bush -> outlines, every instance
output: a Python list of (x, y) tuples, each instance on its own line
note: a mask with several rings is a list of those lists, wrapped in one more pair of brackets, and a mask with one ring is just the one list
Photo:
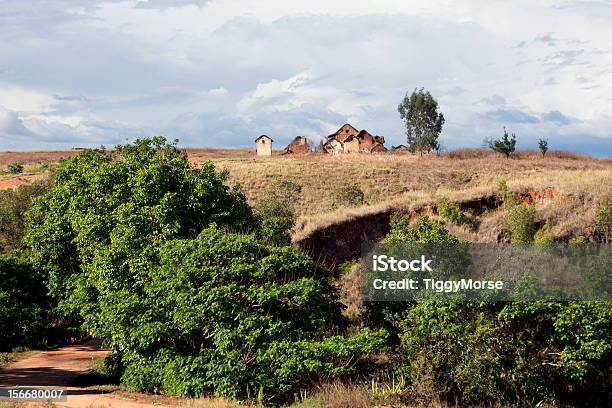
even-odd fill
[(532, 204), (529, 205), (525, 204), (519, 204), (508, 209), (507, 218), (507, 222), (511, 235), (511, 242), (517, 244), (525, 244), (533, 242), (534, 234), (535, 212), (535, 206)]
[(538, 144), (539, 149), (542, 156), (543, 157), (545, 156), (548, 150), (548, 140), (546, 139), (539, 139)]
[(548, 218), (545, 223), (541, 228), (537, 230), (532, 241), (536, 244), (541, 245), (546, 245), (552, 243), (554, 236), (552, 229), (551, 224)]
[(355, 371), (362, 356), (375, 352), (385, 343), (385, 332), (360, 331), (355, 337), (327, 336), (343, 330), (345, 323), (331, 273), (291, 247), (267, 247), (251, 236), (228, 234), (213, 226), (203, 231), (196, 240), (172, 240), (150, 256), (145, 256), (135, 264), (134, 275), (146, 277), (139, 293), (116, 302), (109, 316), (138, 316), (130, 319), (109, 319), (103, 334), (112, 340), (114, 349), (122, 350), (126, 369), (122, 381), (132, 389), (166, 392), (182, 396), (210, 393), (238, 398), (252, 398), (260, 393), (266, 400), (283, 401), (312, 378), (345, 375)]
[(0, 330), (0, 351), (10, 351), (16, 347), (31, 347), (39, 345), (44, 342), (47, 302), (46, 290), (43, 278), (31, 265), (13, 256), (0, 255), (0, 320), (2, 324), (2, 330)]
[(610, 202), (609, 197), (605, 195), (600, 201), (596, 210), (595, 221), (595, 229), (601, 236), (604, 243), (612, 243), (612, 202)]
[(301, 186), (293, 181), (283, 180), (275, 183), (266, 189), (258, 201), (256, 207), (257, 212), (261, 225), (259, 236), (271, 244), (280, 246), (290, 244), (291, 240), (290, 235), (290, 231), (293, 227), (295, 223), (295, 204), (298, 200), (301, 193)]
[(23, 248), (24, 224), (24, 214), (31, 207), (32, 199), (45, 193), (49, 188), (49, 183), (33, 183), (31, 184), (25, 184), (13, 189), (0, 190), (0, 252), (8, 252), (14, 250)]
[(509, 137), (508, 132), (504, 126), (504, 133), (502, 138), (498, 140), (494, 140), (491, 138), (485, 140), (485, 145), (489, 147), (492, 151), (504, 154), (507, 159), (510, 155), (516, 150), (516, 138), (515, 134), (512, 134), (512, 137)]
[(16, 163), (15, 163), (8, 165), (8, 169), (9, 173), (14, 174), (20, 174), (23, 172), (24, 168), (24, 166), (20, 164)]
[(337, 201), (342, 205), (355, 206), (362, 205), (365, 200), (365, 194), (358, 186), (353, 184), (340, 188), (337, 193)]
[(463, 221), (463, 214), (458, 204), (454, 203), (449, 203), (446, 201), (441, 201), (437, 207), (437, 211), (441, 218), (455, 225), (461, 225)]
[[(208, 162), (198, 169), (191, 169), (186, 154), (166, 142), (164, 138), (137, 140), (134, 144), (117, 147), (113, 155), (103, 151), (89, 150), (60, 163), (54, 176), (54, 185), (45, 195), (35, 199), (32, 207), (26, 214), (26, 232), (25, 239), (35, 263), (46, 275), (50, 292), (59, 304), (59, 310), (67, 317), (74, 318), (78, 315), (85, 320), (86, 326), (95, 332), (106, 326), (110, 317), (102, 311), (113, 307), (118, 298), (131, 299), (132, 294), (138, 292), (138, 278), (132, 274), (131, 259), (137, 258), (140, 253), (173, 238), (194, 238), (211, 223), (230, 229), (247, 231), (255, 227), (255, 218), (243, 195), (238, 188), (230, 189), (224, 183), (228, 176), (227, 172), (216, 172), (212, 163)], [(112, 297), (104, 295), (109, 287), (116, 291)]]

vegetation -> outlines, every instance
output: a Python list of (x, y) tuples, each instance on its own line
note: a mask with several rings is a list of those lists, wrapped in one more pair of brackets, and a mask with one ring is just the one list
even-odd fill
[(538, 144), (539, 149), (542, 156), (543, 157), (545, 156), (548, 151), (548, 139), (539, 139)]
[(0, 330), (0, 352), (10, 351), (16, 347), (33, 347), (41, 344), (45, 336), (45, 326), (47, 318), (47, 303), (46, 288), (42, 277), (38, 271), (26, 262), (14, 256), (0, 255), (0, 320), (2, 324), (2, 330)]
[(533, 242), (535, 232), (534, 228), (535, 218), (535, 206), (531, 204), (527, 204), (521, 203), (509, 208), (507, 215), (507, 222), (509, 230), (511, 234), (511, 242), (517, 244), (527, 244)]
[(609, 198), (606, 194), (600, 201), (598, 205), (596, 210), (595, 221), (595, 227), (596, 231), (600, 234), (604, 243), (612, 243), (612, 202), (610, 202)]
[(338, 190), (337, 195), (337, 199), (340, 205), (355, 206), (363, 204), (365, 199), (365, 195), (363, 191), (355, 184), (351, 184), (343, 187)]
[(491, 138), (485, 140), (485, 144), (493, 151), (495, 152), (504, 154), (506, 158), (509, 158), (511, 154), (515, 152), (516, 148), (516, 137), (514, 132), (510, 138), (505, 127), (504, 126), (504, 133), (501, 139), (495, 140)]
[(443, 200), (437, 204), (437, 211), (441, 218), (455, 225), (461, 225), (463, 221), (464, 217), (462, 212), (458, 204), (454, 203), (449, 203), (448, 200)]
[(418, 152), (422, 156), (424, 152), (430, 153), (433, 150), (438, 150), (440, 146), (438, 140), (445, 122), (444, 115), (438, 111), (438, 103), (429, 92), (422, 89), (416, 89), (408, 96), (408, 92), (398, 106), (398, 111), (406, 129), (408, 147), (414, 152)]
[(122, 382), (134, 389), (185, 395), (214, 394), (251, 399), (258, 395), (266, 401), (283, 401), (313, 376), (331, 377), (350, 374), (362, 358), (379, 350), (385, 343), (386, 332), (362, 330), (352, 337), (341, 336), (346, 325), (330, 273), (291, 248), (269, 246), (258, 241), (259, 223), (239, 189), (225, 187), (226, 172), (216, 172), (211, 162), (196, 170), (190, 168), (186, 155), (160, 137), (117, 148), (114, 157), (103, 151), (89, 151), (59, 164), (52, 188), (43, 196), (38, 198), (27, 214), (26, 239), (35, 265), (48, 277), (49, 290), (57, 307), (55, 311), (105, 340), (119, 356), (123, 369)]
[(538, 245), (546, 245), (552, 243), (554, 236), (552, 230), (550, 219), (547, 219), (544, 225), (539, 229), (535, 232), (533, 242)]
[(295, 224), (295, 208), (301, 192), (301, 186), (294, 182), (286, 180), (282, 180), (273, 184), (266, 189), (256, 205), (256, 209), (260, 219), (261, 226), (261, 230), (259, 234), (265, 241), (276, 245), (287, 245), (291, 243), (290, 231)]
[(40, 183), (24, 184), (15, 189), (0, 190), (0, 253), (13, 251), (24, 247), (22, 242), (24, 234), (24, 214), (30, 208), (32, 199), (43, 194), (48, 190), (49, 186), (45, 181)]
[(17, 163), (13, 163), (8, 166), (8, 169), (9, 173), (14, 174), (20, 174), (23, 172), (24, 168), (25, 167), (21, 164)]

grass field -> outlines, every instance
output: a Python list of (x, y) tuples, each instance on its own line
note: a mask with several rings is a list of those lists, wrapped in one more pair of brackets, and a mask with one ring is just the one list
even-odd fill
[[(576, 203), (567, 203), (554, 209), (542, 206), (538, 209), (544, 217), (546, 211), (558, 218), (563, 216), (564, 224), (556, 226), (558, 233), (566, 233), (565, 229), (588, 222), (590, 207), (603, 195), (612, 195), (612, 159), (599, 159), (567, 152), (550, 152), (544, 159), (536, 151), (519, 151), (509, 160), (486, 150), (468, 149), (421, 157), (409, 154), (345, 155), (335, 157), (325, 154), (312, 154), (301, 156), (282, 155), (277, 151), (270, 157), (256, 157), (252, 149), (186, 149), (193, 166), (211, 159), (219, 169), (226, 168), (230, 173), (229, 184), (240, 184), (250, 203), (255, 205), (268, 186), (278, 180), (291, 180), (302, 186), (302, 194), (296, 205), (298, 221), (293, 234), (295, 239), (299, 239), (320, 228), (365, 214), (370, 214), (394, 208), (411, 208), (433, 203), (445, 198), (451, 201), (466, 200), (493, 194), (500, 180), (506, 180), (510, 191), (536, 191), (551, 187), (559, 194), (579, 198), (582, 208), (577, 211)], [(60, 152), (0, 153), (0, 171), (13, 162), (25, 165), (24, 175), (47, 173), (59, 159), (77, 152)], [(364, 192), (365, 203), (358, 207), (348, 205), (338, 198), (338, 189), (355, 184)], [(454, 231), (467, 239), (478, 240), (478, 233), (467, 231)], [(10, 179), (16, 177), (4, 171), (0, 176), (10, 187)]]

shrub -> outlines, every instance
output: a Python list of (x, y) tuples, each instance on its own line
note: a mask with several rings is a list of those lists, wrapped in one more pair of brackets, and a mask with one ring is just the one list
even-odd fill
[(2, 330), (0, 330), (0, 351), (10, 351), (16, 347), (33, 347), (44, 342), (47, 302), (46, 290), (42, 276), (28, 263), (13, 256), (0, 255), (0, 320), (2, 324)]
[(534, 236), (535, 208), (533, 204), (528, 205), (526, 204), (519, 204), (508, 209), (507, 218), (507, 222), (511, 235), (511, 242), (517, 244), (523, 244), (532, 243)]
[(24, 214), (31, 207), (32, 199), (45, 193), (49, 188), (49, 183), (39, 183), (25, 184), (13, 189), (0, 190), (0, 252), (8, 252), (14, 250), (23, 248), (24, 222)]
[(610, 202), (609, 197), (605, 195), (600, 201), (596, 210), (595, 219), (595, 229), (601, 236), (604, 243), (612, 243), (612, 202)]
[(256, 208), (261, 224), (260, 237), (274, 245), (287, 245), (291, 243), (290, 232), (295, 223), (295, 204), (299, 198), (301, 191), (301, 186), (295, 182), (284, 180), (275, 183), (265, 190), (257, 203)]
[(552, 243), (554, 236), (552, 232), (551, 224), (549, 219), (547, 219), (544, 225), (539, 229), (535, 233), (533, 240), (534, 243), (540, 245), (546, 245)]
[(497, 140), (491, 139), (493, 138), (485, 139), (485, 145), (489, 147), (492, 151), (504, 154), (507, 159), (516, 149), (516, 138), (515, 134), (512, 134), (512, 137), (509, 137), (508, 132), (504, 126), (504, 133), (501, 139)]
[(548, 140), (546, 139), (539, 139), (538, 144), (539, 149), (542, 156), (543, 157), (545, 156), (548, 150)]
[(50, 291), (66, 316), (84, 318), (88, 328), (95, 330), (106, 325), (108, 316), (101, 311), (113, 305), (117, 298), (98, 295), (110, 287), (125, 294), (114, 293), (120, 298), (132, 299), (129, 294), (138, 291), (137, 278), (131, 274), (131, 260), (150, 247), (174, 238), (194, 238), (212, 222), (229, 229), (247, 231), (255, 226), (254, 216), (239, 188), (230, 189), (224, 183), (228, 176), (227, 172), (216, 172), (212, 163), (208, 162), (198, 169), (192, 169), (185, 154), (166, 142), (165, 138), (137, 140), (134, 144), (117, 147), (113, 155), (103, 151), (89, 150), (60, 163), (54, 176), (54, 185), (45, 195), (35, 199), (32, 207), (26, 214), (26, 232), (25, 239), (35, 263), (46, 275)]
[(438, 214), (445, 220), (455, 225), (461, 225), (463, 221), (463, 214), (458, 204), (454, 203), (448, 203), (447, 201), (443, 201), (438, 204), (437, 209)]
[[(140, 292), (115, 302), (112, 310), (106, 311), (108, 322), (102, 334), (112, 339), (114, 348), (123, 351), (123, 360), (126, 366), (122, 381), (131, 388), (150, 391), (161, 391), (184, 396), (206, 393), (243, 398), (252, 398), (260, 393), (266, 401), (284, 401), (311, 378), (323, 377), (330, 378), (355, 372), (361, 358), (380, 349), (385, 343), (385, 332), (360, 331), (355, 337), (327, 336), (342, 330), (345, 323), (331, 273), (291, 247), (268, 247), (251, 236), (227, 234), (214, 226), (203, 231), (196, 240), (175, 240), (163, 245), (155, 254), (143, 256), (135, 265), (134, 275), (145, 277)], [(121, 320), (120, 316), (138, 316)]]
[(363, 204), (365, 199), (365, 194), (358, 186), (353, 184), (340, 188), (337, 193), (337, 199), (340, 203), (344, 205), (355, 206)]
[(8, 165), (8, 169), (9, 173), (14, 174), (20, 174), (23, 172), (24, 168), (24, 166), (20, 164), (16, 163), (15, 163)]

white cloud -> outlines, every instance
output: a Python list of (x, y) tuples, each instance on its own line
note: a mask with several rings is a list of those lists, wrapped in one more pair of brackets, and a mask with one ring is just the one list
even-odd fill
[(301, 133), (313, 137), (325, 134), (347, 120), (386, 137), (393, 145), (404, 141), (396, 106), (405, 92), (423, 85), (437, 97), (447, 119), (444, 144), (449, 148), (464, 145), (479, 146), (483, 137), (497, 135), (503, 125), (512, 125), (525, 147), (547, 132), (562, 142), (580, 149), (585, 137), (612, 137), (612, 50), (610, 46), (612, 10), (608, 2), (564, 1), (462, 1), (373, 0), (292, 2), (265, 0), (110, 0), (102, 1), (34, 0), (26, 4), (0, 0), (0, 42), (4, 45), (0, 58), (0, 105), (5, 106), (4, 121), (31, 133), (21, 137), (23, 148), (37, 145), (65, 147), (80, 143), (109, 144), (142, 135), (165, 133), (192, 145), (250, 145), (257, 133), (268, 133), (281, 142)]

